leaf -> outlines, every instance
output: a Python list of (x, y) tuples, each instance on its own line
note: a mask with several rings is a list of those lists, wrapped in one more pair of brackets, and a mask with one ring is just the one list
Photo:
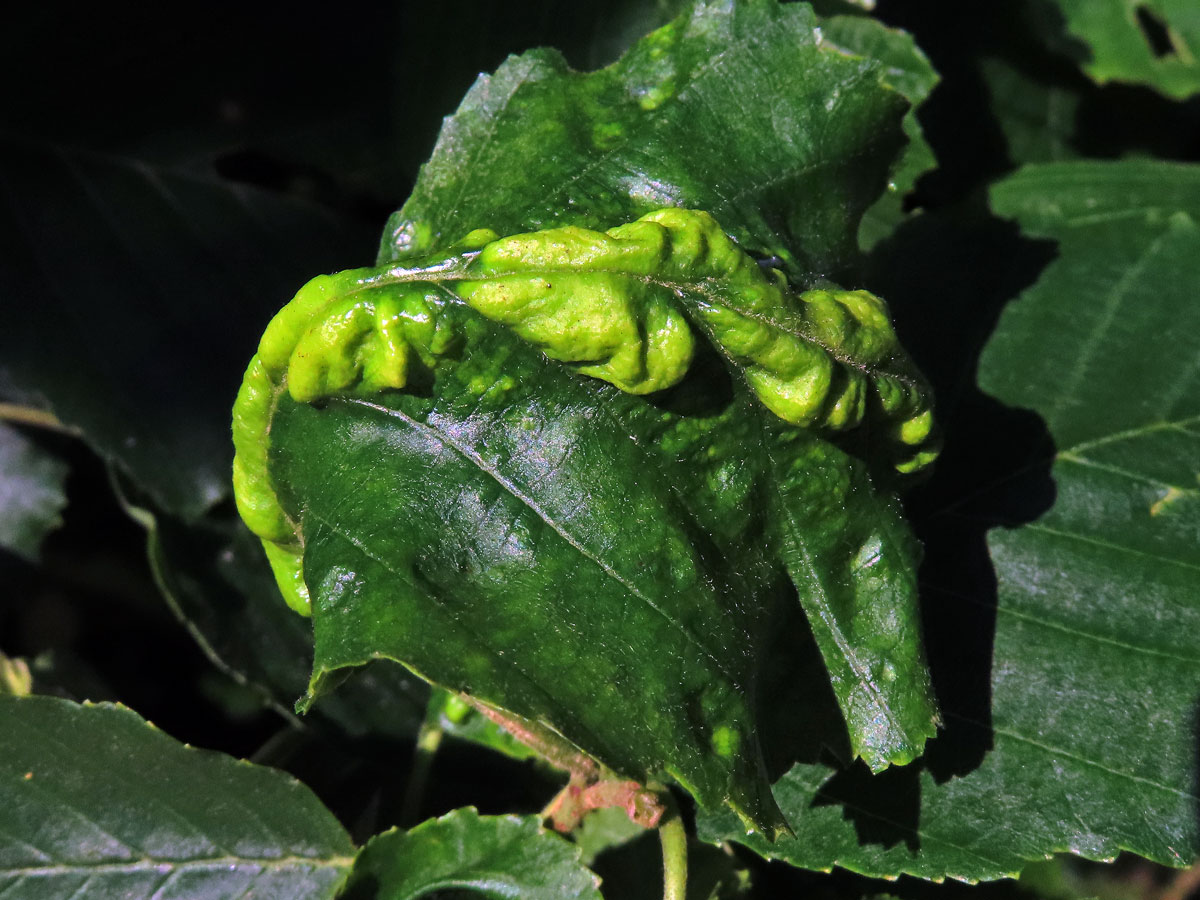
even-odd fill
[(36, 561), (41, 543), (45, 536), (61, 524), (60, 513), (67, 503), (64, 488), (68, 467), (17, 429), (0, 422), (0, 546), (30, 561)]
[[(819, 435), (818, 426), (844, 430), (871, 412), (883, 458), (895, 440), (905, 469), (927, 462), (930, 416), (918, 376), (904, 358), (877, 299), (862, 293), (808, 292), (795, 298), (725, 237), (711, 217), (694, 211), (662, 210), (602, 234), (574, 227), (493, 240), (461, 257), (419, 268), (362, 270), (312, 282), (269, 326), (235, 408), (235, 481), (242, 513), (263, 537), (288, 600), (302, 611), (311, 592), (317, 649), (314, 691), (331, 671), (379, 656), (403, 662), (434, 682), (548, 727), (629, 778), (671, 774), (707, 804), (729, 803), (758, 827), (777, 827), (761, 773), (751, 688), (774, 606), (794, 604), (785, 577), (799, 590), (847, 717), (853, 749), (876, 768), (913, 759), (934, 727), (934, 714), (914, 616), (914, 546), (890, 498), (875, 493), (867, 467)], [(712, 346), (697, 345), (691, 328), (704, 329)], [(628, 324), (620, 311), (656, 324)], [(644, 401), (647, 384), (661, 399)]]
[(24, 393), (40, 396), (62, 422), (80, 429), (88, 443), (107, 459), (115, 460), (164, 510), (192, 519), (228, 495), (227, 404), (236, 391), (237, 375), (263, 321), (313, 271), (344, 264), (366, 242), (354, 226), (318, 208), (208, 178), (50, 146), (5, 139), (0, 142), (0, 237), (9, 249), (0, 262), (0, 296), (10, 312), (0, 333), (0, 372)]
[(903, 120), (903, 130), (908, 142), (893, 169), (885, 192), (863, 215), (859, 236), (859, 243), (866, 249), (888, 235), (904, 216), (903, 205), (905, 196), (912, 190), (919, 177), (936, 166), (936, 159), (917, 119), (917, 110), (937, 85), (939, 78), (926, 56), (907, 33), (886, 27), (874, 19), (864, 15), (838, 15), (821, 18), (822, 40), (848, 53), (882, 63), (882, 81), (902, 94), (911, 105)]
[(1081, 63), (1085, 73), (1098, 82), (1121, 81), (1148, 85), (1176, 99), (1184, 99), (1200, 91), (1200, 63), (1196, 60), (1200, 45), (1200, 19), (1191, 0), (1038, 0), (1038, 15), (1035, 20), (1050, 44)]
[(277, 896), (300, 899), (331, 898), (349, 870), (353, 848), (346, 832), (307, 789), (283, 773), (180, 745), (126, 708), (106, 704), (81, 706), (53, 698), (0, 696), (0, 891), (31, 900), (72, 896), (106, 898)]
[(606, 227), (669, 204), (708, 210), (752, 253), (783, 258), (792, 277), (834, 275), (855, 259), (857, 220), (884, 187), (889, 163), (904, 139), (898, 127), (906, 106), (901, 95), (882, 87), (880, 65), (821, 44), (810, 8), (762, 1), (736, 2), (696, 2), (680, 19), (646, 37), (611, 67), (587, 74), (571, 72), (556, 51), (536, 50), (508, 60), (493, 74), (481, 77), (446, 124), (411, 196), (386, 228), (378, 263), (442, 251), (473, 228), (486, 227), (504, 235), (562, 225)]
[(1017, 163), (1051, 162), (1072, 159), (1079, 155), (1073, 145), (1081, 99), (1080, 92), (1075, 85), (1051, 83), (1033, 77), (999, 59), (984, 59), (981, 64), (981, 74), (986, 82), (991, 96), (991, 109), (1004, 133), (1009, 158)]
[[(789, 422), (841, 429), (860, 422), (869, 402), (897, 421), (876, 431), (876, 439), (904, 434), (904, 470), (928, 462), (929, 412), (876, 299), (853, 293), (810, 291), (794, 309), (780, 298), (780, 274), (765, 275), (707, 217), (689, 210), (657, 210), (604, 234), (571, 227), (499, 240), (485, 228), (467, 233), (455, 259), (444, 259), (455, 221), (537, 220), (515, 193), (532, 166), (493, 160), (530, 152), (530, 135), (549, 127), (565, 106), (621, 119), (612, 152), (589, 145), (552, 155), (541, 140), (535, 159), (580, 166), (587, 188), (630, 173), (605, 167), (659, 127), (696, 128), (690, 97), (701, 96), (708, 116), (746, 117), (705, 73), (741, 65), (751, 33), (757, 49), (746, 90), (765, 77), (804, 87), (791, 104), (774, 104), (771, 114), (822, 139), (763, 142), (746, 133), (746, 153), (786, 154), (785, 172), (828, 170), (804, 211), (807, 230), (818, 210), (852, 247), (845, 188), (863, 191), (902, 105), (869, 64), (816, 44), (809, 12), (754, 2), (730, 8), (703, 7), (648, 38), (613, 68), (590, 76), (546, 75), (517, 106), (488, 107), (502, 73), (480, 84), (448, 129), (403, 215), (441, 216), (406, 225), (405, 264), (315, 280), (271, 323), (234, 414), (239, 508), (266, 543), (288, 602), (302, 612), (316, 593), (317, 688), (327, 672), (377, 656), (401, 660), (429, 679), (547, 725), (633, 778), (667, 770), (708, 803), (731, 802), (761, 826), (773, 817), (756, 758), (750, 693), (754, 664), (743, 656), (771, 613), (734, 609), (712, 637), (694, 636), (701, 609), (728, 596), (776, 593), (781, 573), (734, 575), (737, 585), (672, 520), (681, 514), (730, 543), (730, 525), (711, 510), (680, 507), (687, 489), (651, 487), (644, 522), (632, 531), (619, 512), (647, 486), (604, 484), (580, 465), (615, 469), (623, 480), (648, 466), (676, 482), (694, 481), (697, 474), (664, 470), (671, 462), (559, 411), (602, 404), (620, 431), (652, 444), (678, 421), (665, 413), (657, 425), (643, 404), (607, 398), (470, 316), (459, 300), (585, 373), (642, 395), (678, 385), (693, 354), (695, 326), (735, 365), (737, 383), (699, 413), (697, 432), (680, 424), (677, 457), (710, 429), (745, 432), (762, 447), (752, 471), (708, 476), (746, 482), (732, 491), (763, 492), (770, 509), (745, 538), (770, 542), (812, 616), (850, 725), (852, 746), (876, 768), (913, 759), (935, 724), (914, 616), (914, 549), (890, 500), (875, 495), (866, 466), (824, 441), (797, 439), (752, 404), (741, 383), (748, 378), (756, 397)], [(471, 545), (479, 528), (456, 500), (466, 484), (480, 484), (500, 520), (519, 521), (531, 544), (506, 596), (495, 574), (483, 590), (426, 556), (447, 531), (416, 508), (443, 494)], [(465, 635), (451, 617), (417, 608), (469, 588), (474, 608), (547, 624), (583, 614), (603, 629), (550, 644), (538, 665), (528, 659), (533, 646), (501, 622), (498, 643), (476, 662), (480, 633)], [(719, 181), (688, 180), (731, 211), (734, 232), (767, 234), (750, 202), (785, 203), (779, 180), (748, 184), (746, 166), (729, 166)], [(614, 689), (607, 710), (590, 686), (634, 665), (630, 654), (657, 633), (674, 650), (635, 663), (677, 718), (631, 717), (625, 705), (651, 702), (642, 688)], [(567, 452), (586, 438), (598, 454), (565, 466), (562, 487), (533, 480), (535, 443), (552, 434)], [(322, 422), (366, 416), (350, 445), (279, 395), (285, 375), (291, 397), (311, 402), (347, 391), (372, 402), (326, 408)], [(550, 559), (569, 577), (587, 578), (597, 611), (564, 609), (566, 581), (528, 593), (554, 574)], [(453, 424), (490, 390), (495, 434)], [(433, 403), (374, 393), (399, 388), (428, 366)], [(543, 321), (520, 310), (543, 287), (566, 312)], [(356, 585), (350, 614), (330, 614), (343, 595), (338, 577), (359, 579), (370, 568), (375, 586)], [(776, 564), (761, 548), (729, 546), (751, 573)], [(826, 258), (832, 229), (790, 243)], [(650, 570), (633, 555), (665, 541), (671, 554)], [(604, 80), (638, 74), (640, 105)], [(693, 582), (704, 571), (703, 595), (680, 601), (671, 581)], [(493, 190), (452, 182), (463, 174), (506, 179)], [(435, 469), (417, 492), (401, 483), (412, 466)], [(631, 315), (608, 318), (605, 290), (619, 292)], [(657, 153), (654, 165), (690, 165), (686, 140), (677, 153)], [(733, 442), (711, 451), (713, 468), (742, 456)], [(443, 376), (437, 360), (461, 354), (461, 328), (471, 352)], [(633, 206), (627, 192), (594, 201), (600, 208)], [(465, 168), (456, 157), (475, 140), (481, 157)], [(412, 596), (413, 609), (383, 609), (390, 596)], [(803, 472), (819, 471), (825, 495), (805, 487)], [(566, 219), (595, 221), (596, 211), (574, 207)], [(822, 526), (817, 510), (837, 510), (837, 526)], [(735, 191), (748, 199), (735, 210), (720, 199)], [(513, 66), (549, 64), (545, 54), (524, 57)], [(676, 248), (655, 264), (652, 242)], [(395, 450), (370, 447), (397, 430)], [(451, 279), (454, 294), (420, 287)], [(579, 660), (582, 671), (566, 679), (560, 666)], [(372, 495), (371, 510), (341, 500)], [(640, 606), (638, 617), (601, 611)], [(398, 509), (412, 524), (394, 534)], [(354, 479), (383, 465), (367, 486)], [(544, 403), (531, 390), (548, 378)], [(545, 190), (528, 190), (530, 201), (544, 202)], [(707, 498), (712, 480), (691, 490)], [(588, 654), (607, 657), (594, 671)]]
[[(1007, 402), (1031, 407), (1044, 417), (1054, 444), (1051, 457), (1016, 462), (1017, 477), (979, 487), (1013, 501), (1030, 490), (1023, 479), (1048, 466), (1055, 489), (1051, 507), (1028, 525), (992, 530), (988, 542), (998, 584), (990, 675), (990, 705), (979, 719), (950, 718), (948, 725), (970, 739), (957, 744), (932, 741), (920, 778), (899, 771), (875, 780), (831, 773), (824, 765), (798, 764), (774, 789), (798, 836), (772, 846), (751, 838), (757, 851), (810, 869), (840, 865), (868, 875), (982, 879), (1018, 873), (1026, 863), (1065, 850), (1093, 859), (1110, 859), (1125, 849), (1167, 865), (1188, 866), (1199, 852), (1194, 721), (1200, 663), (1190, 637), (1200, 625), (1200, 552), (1198, 548), (1200, 427), (1200, 310), (1193, 298), (1200, 247), (1200, 170), (1193, 166), (1129, 160), (1121, 163), (1074, 162), (1027, 167), (992, 188), (995, 212), (1016, 219), (1028, 234), (1057, 241), (1057, 256), (1035, 285), (1006, 309), (981, 361), (980, 384)], [(703, 814), (699, 830), (709, 840), (741, 839), (736, 821)], [(950, 598), (973, 609), (970, 619), (986, 623), (992, 614), (981, 596)], [(950, 511), (947, 524), (971, 527), (968, 516)]]
[(600, 900), (599, 879), (579, 862), (579, 850), (558, 836), (542, 829), (536, 816), (482, 816), (470, 807), (427, 821), (405, 833), (394, 828), (371, 839), (357, 857), (346, 894), (347, 900), (414, 900), (435, 891), (466, 891), (496, 898), (520, 897), (524, 900)]

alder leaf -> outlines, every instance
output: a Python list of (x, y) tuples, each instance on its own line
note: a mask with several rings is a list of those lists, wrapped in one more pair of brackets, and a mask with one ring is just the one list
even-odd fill
[(850, 727), (851, 747), (876, 769), (914, 758), (936, 724), (913, 606), (915, 547), (890, 497), (874, 490), (869, 466), (840, 449), (829, 437), (870, 420), (872, 464), (909, 471), (933, 459), (928, 393), (895, 339), (880, 301), (865, 292), (812, 291), (798, 294), (736, 247), (708, 214), (668, 208), (603, 233), (570, 227), (505, 238), (475, 232), (462, 255), (423, 266), (354, 271), (313, 281), (269, 325), (235, 407), (235, 483), (243, 516), (263, 538), (288, 602), (315, 617), (317, 690), (328, 672), (381, 655), (403, 662), (434, 682), (548, 727), (626, 777), (674, 776), (707, 804), (729, 803), (756, 827), (777, 827), (760, 762), (753, 687), (772, 620), (799, 594)]
[[(946, 566), (923, 573), (935, 608), (974, 629), (994, 624), (985, 695), (947, 713), (948, 733), (930, 743), (924, 763), (874, 779), (810, 762), (797, 765), (774, 787), (797, 836), (772, 845), (751, 838), (757, 851), (810, 869), (841, 866), (869, 875), (978, 880), (1017, 874), (1026, 864), (1066, 850), (1092, 859), (1110, 859), (1125, 850), (1173, 867), (1191, 865), (1199, 850), (1195, 720), (1200, 664), (1192, 638), (1200, 624), (1200, 306), (1195, 299), (1200, 243), (1200, 168), (1132, 159), (1124, 162), (1070, 162), (1029, 166), (992, 187), (993, 210), (1018, 222), (1027, 236), (1055, 241), (1056, 256), (1033, 285), (1006, 308), (980, 362), (980, 385), (1006, 402), (1032, 408), (1044, 418), (1053, 446), (1015, 464), (1002, 482), (979, 482), (940, 515), (942, 531), (978, 529), (977, 509), (1012, 510), (1050, 487), (1045, 510), (1024, 524), (993, 528), (986, 537), (996, 581), (995, 607), (984, 593), (951, 593)], [(701, 813), (699, 832), (709, 840), (742, 839), (736, 819)], [(965, 680), (978, 662), (956, 657), (954, 674)], [(963, 254), (978, 277), (978, 249)]]
[[(383, 247), (384, 266), (313, 280), (271, 324), (250, 367), (235, 414), (235, 481), (243, 517), (264, 540), (288, 602), (315, 617), (317, 691), (332, 671), (380, 656), (401, 661), (426, 678), (548, 730), (628, 778), (671, 775), (709, 805), (728, 803), (756, 828), (781, 831), (760, 759), (754, 698), (763, 642), (799, 600), (808, 614), (849, 728), (851, 749), (876, 769), (913, 760), (937, 724), (920, 645), (913, 573), (917, 551), (887, 486), (934, 456), (928, 392), (901, 350), (876, 297), (806, 280), (845, 267), (854, 254), (858, 214), (880, 189), (906, 104), (882, 79), (877, 65), (821, 43), (806, 6), (700, 3), (599, 74), (573, 74), (548, 52), (526, 54), (479, 82), (452, 120)], [(748, 114), (731, 84), (773, 102)], [(731, 221), (671, 206), (709, 201)], [(568, 227), (496, 236), (555, 222)], [(771, 257), (760, 266), (746, 249)]]
[(1100, 83), (1115, 81), (1145, 84), (1177, 99), (1185, 99), (1200, 91), (1200, 63), (1196, 60), (1200, 46), (1200, 19), (1191, 0), (1037, 0), (1033, 5), (1035, 25), (1051, 47), (1078, 61), (1089, 76)]
[(481, 816), (474, 808), (464, 808), (425, 822), (406, 832), (394, 829), (373, 837), (358, 855), (345, 895), (346, 900), (412, 900), (442, 891), (460, 891), (486, 897), (501, 898), (520, 897), (527, 900), (601, 900), (597, 877), (580, 863), (580, 851), (558, 835), (543, 830), (537, 817)]
[(309, 790), (284, 773), (181, 745), (126, 708), (109, 704), (79, 705), (55, 698), (0, 696), (0, 892), (30, 900), (70, 897), (108, 898), (281, 896), (303, 900), (331, 899), (351, 867), (353, 847), (345, 831)]

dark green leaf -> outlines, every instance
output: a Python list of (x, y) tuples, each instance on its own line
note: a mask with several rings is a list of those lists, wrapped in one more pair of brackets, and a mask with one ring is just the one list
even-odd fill
[(163, 509), (192, 518), (229, 494), (228, 406), (255, 338), (273, 310), (315, 271), (343, 266), (369, 245), (360, 230), (317, 208), (218, 181), (108, 158), (6, 139), (0, 142), (0, 239), (8, 250), (0, 261), (0, 296), (8, 313), (0, 333), (0, 372), (24, 393), (42, 398), (62, 422), (80, 429), (88, 442), (106, 458), (117, 461)]
[(1200, 62), (1196, 59), (1200, 48), (1200, 20), (1193, 0), (1147, 0), (1137, 3), (1126, 0), (1036, 0), (1037, 18), (1040, 29), (1051, 45), (1081, 63), (1085, 72), (1098, 82), (1118, 81), (1145, 84), (1179, 100), (1200, 92)]
[[(760, 826), (777, 825), (761, 771), (754, 722), (755, 650), (795, 584), (849, 723), (852, 749), (876, 768), (913, 759), (935, 726), (916, 622), (913, 543), (889, 498), (876, 495), (866, 465), (814, 433), (787, 428), (752, 396), (795, 424), (847, 427), (862, 418), (815, 420), (763, 385), (758, 361), (735, 348), (728, 322), (763, 318), (754, 327), (811, 347), (835, 369), (834, 381), (871, 393), (903, 384), (902, 394), (920, 391), (887, 327), (841, 322), (851, 307), (874, 299), (808, 295), (796, 308), (829, 310), (795, 317), (777, 282), (729, 242), (713, 219), (684, 210), (659, 210), (607, 235), (574, 230), (492, 242), (473, 231), (469, 253), (443, 265), (410, 253), (444, 245), (468, 222), (538, 222), (545, 195), (524, 181), (532, 166), (511, 160), (565, 108), (614, 123), (611, 148), (590, 139), (561, 154), (538, 153), (530, 159), (579, 167), (571, 185), (611, 184), (599, 209), (643, 207), (654, 200), (617, 191), (631, 170), (614, 162), (665, 127), (705, 137), (694, 103), (738, 131), (720, 144), (729, 163), (713, 183), (689, 175), (690, 188), (734, 213), (733, 231), (765, 239), (772, 223), (791, 236), (761, 249), (831, 259), (830, 229), (808, 231), (814, 222), (839, 223), (835, 244), (854, 243), (849, 191), (866, 187), (902, 106), (872, 65), (818, 44), (804, 8), (755, 3), (729, 8), (702, 7), (640, 43), (616, 67), (590, 76), (558, 73), (510, 85), (517, 100), (492, 109), (502, 74), (480, 84), (448, 128), (405, 214), (426, 208), (409, 230), (409, 268), (354, 272), (314, 282), (271, 324), (234, 415), (239, 454), (242, 511), (269, 542), (290, 603), (306, 608), (296, 565), (303, 544), (305, 579), (314, 598), (318, 687), (327, 673), (380, 656), (402, 661), (433, 681), (547, 725), (630, 778), (671, 773), (709, 805), (728, 801)], [(730, 374), (702, 347), (701, 374), (651, 403), (583, 379), (518, 340), (517, 334), (581, 370), (640, 394), (672, 387), (683, 376), (692, 347), (649, 352), (671, 372), (623, 372), (623, 355), (507, 311), (508, 290), (552, 290), (551, 272), (565, 303), (601, 303), (606, 291), (628, 292), (630, 309), (672, 316), (670, 334), (697, 328), (733, 363)], [(407, 386), (408, 349), (388, 355), (399, 334), (351, 336), (331, 308), (356, 303), (353, 321), (369, 329), (375, 309), (413, 301), (444, 338), (463, 329), (465, 358), (433, 366), (432, 382), (363, 402), (334, 399), (322, 411), (275, 400), (285, 382), (292, 396), (307, 400)], [(770, 106), (776, 139), (783, 120), (796, 134), (767, 144), (743, 123), (744, 109), (711, 73), (742, 65), (750, 38), (759, 52), (746, 77), (804, 87)], [(753, 211), (766, 197), (799, 214), (798, 184), (759, 183), (742, 163), (770, 158), (803, 179), (813, 198), (803, 205), (805, 227)], [(655, 155), (654, 166), (695, 167), (694, 142), (678, 141)], [(650, 271), (628, 269), (625, 251), (651, 260), (650, 237), (675, 248)], [(428, 336), (413, 344), (413, 359), (464, 353), (456, 338), (437, 351)], [(566, 220), (595, 222), (599, 213), (567, 203)], [(498, 329), (462, 306), (464, 302), (516, 330)], [(534, 54), (508, 67), (548, 65), (548, 56)], [(446, 283), (422, 301), (420, 284)], [(284, 506), (270, 497), (269, 482), (277, 482)], [(869, 405), (893, 410), (882, 392)]]
[(282, 773), (180, 745), (124, 707), (79, 705), (51, 698), (0, 696), (0, 892), (27, 900), (56, 900), (70, 896), (132, 900), (155, 897), (237, 898), (249, 895), (305, 900), (332, 897), (351, 866), (353, 848), (346, 832), (306, 788)]
[[(1200, 463), (1200, 306), (1193, 301), (1200, 244), (1200, 169), (1154, 162), (1074, 163), (1032, 166), (1001, 182), (991, 193), (996, 212), (1016, 219), (1029, 234), (1057, 241), (1058, 258), (1004, 315), (981, 363), (980, 383), (1007, 402), (1032, 407), (1044, 417), (1057, 450), (1052, 459), (1033, 460), (1030, 468), (1049, 467), (1057, 493), (1049, 510), (1028, 525), (991, 531), (989, 542), (998, 585), (990, 690), (990, 721), (951, 722), (987, 743), (982, 760), (963, 769), (962, 748), (930, 746), (932, 761), (918, 779), (900, 771), (875, 780), (837, 776), (818, 764), (797, 765), (776, 787), (776, 795), (797, 833), (797, 840), (753, 844), (759, 851), (811, 869), (839, 865), (868, 874), (978, 879), (1018, 873), (1026, 863), (1062, 850), (1104, 860), (1125, 849), (1169, 865), (1190, 865), (1200, 847), (1197, 831), (1195, 704), (1200, 685), (1200, 662), (1190, 637), (1200, 628)], [(704, 818), (700, 832), (711, 839), (739, 837), (735, 819)], [(985, 621), (991, 612), (974, 597), (962, 597)], [(1023, 488), (1010, 482), (988, 489), (1018, 492)], [(946, 759), (962, 753), (946, 777)]]
[(347, 892), (347, 900), (414, 900), (435, 891), (467, 891), (495, 898), (519, 897), (523, 900), (600, 900), (599, 879), (579, 862), (579, 850), (558, 836), (543, 830), (537, 817), (481, 816), (472, 808), (465, 808), (426, 822), (407, 832), (393, 830), (374, 837), (357, 856)]
[(1034, 78), (1000, 59), (987, 59), (981, 63), (981, 73), (987, 84), (991, 98), (991, 109), (1004, 133), (1009, 160), (1019, 164), (1068, 160), (1079, 155), (1072, 145), (1081, 98), (1077, 86), (1050, 83)]
[(917, 110), (937, 84), (940, 79), (927, 58), (906, 32), (887, 28), (875, 20), (864, 15), (837, 15), (821, 19), (822, 40), (848, 53), (882, 63), (881, 80), (902, 94), (911, 105), (903, 120), (903, 129), (908, 142), (889, 179), (885, 193), (863, 215), (859, 236), (860, 244), (866, 249), (888, 235), (903, 217), (904, 198), (913, 188), (918, 178), (936, 165), (936, 160), (917, 120)]
[(440, 251), (476, 227), (509, 234), (567, 224), (604, 228), (669, 204), (709, 210), (750, 252), (784, 258), (794, 276), (828, 275), (844, 270), (855, 257), (858, 218), (885, 186), (888, 166), (903, 140), (899, 125), (906, 106), (900, 94), (882, 87), (879, 63), (839, 52), (819, 40), (810, 8), (754, 0), (745, 3), (697, 2), (685, 16), (642, 41), (612, 67), (586, 74), (571, 72), (556, 51), (536, 50), (508, 60), (494, 74), (482, 76), (444, 127), (430, 161), (423, 168), (413, 194), (388, 225), (378, 261)]
[[(929, 416), (919, 383), (870, 295), (815, 292), (792, 298), (701, 213), (668, 209), (604, 234), (574, 228), (492, 241), (475, 253), (421, 269), (362, 271), (313, 282), (271, 323), (234, 412), (239, 504), (273, 551), (293, 560), (278, 573), (286, 592), (300, 578), (294, 528), (298, 527), (317, 640), (316, 685), (330, 672), (380, 655), (404, 662), (435, 682), (546, 725), (629, 778), (672, 775), (710, 805), (727, 802), (759, 828), (778, 827), (761, 772), (752, 689), (773, 619), (794, 602), (788, 582), (797, 587), (850, 727), (851, 747), (874, 768), (911, 760), (932, 732), (934, 716), (915, 617), (914, 546), (890, 499), (875, 492), (867, 468), (823, 436), (817, 426), (847, 427), (878, 406), (878, 433), (898, 435), (906, 457), (928, 434)], [(629, 383), (623, 344), (594, 355), (591, 342), (609, 333), (547, 330), (529, 291), (553, 291), (553, 322), (600, 322), (591, 307), (644, 309), (675, 323), (653, 333), (672, 337), (642, 356), (654, 362), (626, 392), (600, 382)], [(457, 334), (458, 350), (423, 374), (403, 368), (411, 350), (397, 332), (373, 332), (376, 311), (422, 305), (421, 334)], [(793, 352), (831, 367), (818, 389), (783, 387), (754, 354), (765, 328), (774, 366)], [(688, 375), (693, 326), (711, 337)], [(413, 339), (412, 354), (433, 353), (433, 338)], [(578, 341), (589, 380), (557, 360), (579, 360)], [(376, 387), (388, 371), (395, 388), (418, 384), (402, 393)], [(522, 299), (515, 319), (503, 310), (511, 295)], [(320, 408), (295, 403), (294, 396), (329, 401)], [(346, 338), (349, 321), (368, 330)], [(883, 399), (901, 385), (905, 401)], [(642, 398), (648, 380), (658, 398)], [(713, 352), (729, 355), (728, 371)]]
[(0, 422), (0, 546), (32, 561), (37, 559), (41, 542), (46, 535), (61, 524), (60, 513), (67, 503), (64, 488), (68, 467), (19, 430)]

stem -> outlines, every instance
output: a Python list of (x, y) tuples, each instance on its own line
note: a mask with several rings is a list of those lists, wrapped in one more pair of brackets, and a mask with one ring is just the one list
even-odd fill
[(440, 721), (442, 705), (431, 698), (425, 718), (418, 731), (414, 747), (413, 762), (400, 813), (400, 822), (406, 827), (415, 824), (424, 797), (425, 789), (435, 756), (444, 734)]
[(51, 412), (20, 404), (4, 402), (0, 402), (0, 420), (47, 429), (78, 437), (81, 432), (76, 428), (64, 424)]
[(250, 762), (257, 764), (284, 768), (303, 744), (306, 737), (303, 728), (294, 722), (288, 722), (285, 726), (276, 732), (261, 745), (250, 758)]
[[(663, 852), (664, 887), (663, 894), (664, 900), (685, 900), (687, 883), (687, 836), (683, 821), (673, 801), (669, 800), (670, 806), (659, 831)], [(669, 798), (669, 794), (663, 794)]]

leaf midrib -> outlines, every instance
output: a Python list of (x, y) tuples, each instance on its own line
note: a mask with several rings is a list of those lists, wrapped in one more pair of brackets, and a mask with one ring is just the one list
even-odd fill
[(802, 537), (803, 533), (795, 521), (791, 507), (782, 495), (779, 487), (781, 480), (778, 466), (774, 455), (767, 444), (767, 438), (760, 419), (755, 418), (759, 426), (756, 432), (760, 451), (766, 459), (772, 473), (771, 484), (781, 509), (785, 511), (784, 520), (795, 537), (796, 545), (802, 554), (811, 582), (819, 591), (822, 603), (822, 618), (859, 684), (865, 688), (889, 723), (889, 730), (901, 735), (905, 741), (909, 740), (907, 731), (894, 713), (878, 687), (870, 677), (866, 666), (858, 657), (835, 617), (827, 613), (833, 607), (829, 600), (829, 593)]
[[(624, 278), (669, 291), (676, 295), (695, 294), (712, 304), (728, 309), (745, 318), (768, 326), (817, 348), (842, 365), (858, 370), (872, 379), (879, 375), (885, 375), (912, 389), (920, 389), (917, 381), (908, 373), (888, 370), (887, 363), (894, 362), (895, 356), (875, 365), (867, 364), (799, 329), (790, 327), (763, 312), (733, 307), (724, 302), (725, 295), (714, 287), (722, 283), (710, 275), (691, 281), (675, 281), (620, 269), (602, 268), (587, 268), (584, 273)], [(464, 264), (435, 272), (425, 268), (391, 267), (356, 286), (339, 294), (340, 300), (395, 284), (418, 283), (433, 283), (441, 286), (460, 281), (489, 282), (517, 276), (580, 274), (579, 267), (567, 264), (542, 266), (525, 272), (483, 273), (467, 273), (464, 269), (477, 253), (464, 254)], [(458, 302), (464, 302), (448, 287), (447, 292)]]
[(340, 855), (317, 857), (289, 854), (275, 857), (258, 857), (230, 855), (216, 857), (170, 858), (145, 856), (118, 862), (71, 861), (48, 865), (0, 868), (0, 877), (18, 877), (61, 876), (75, 873), (102, 874), (138, 873), (167, 866), (183, 871), (244, 865), (252, 865), (269, 871), (293, 868), (348, 868), (354, 864), (354, 856)]
[(630, 581), (590, 551), (558, 521), (530, 497), (476, 453), (455, 441), (440, 429), (418, 421), (397, 410), (359, 398), (345, 398), (345, 402), (373, 410), (392, 418), (398, 418), (408, 426), (426, 432), (444, 446), (456, 452), (497, 483), (504, 491), (533, 512), (563, 540), (614, 580), (627, 592), (642, 602), (665, 620), (710, 661), (731, 685), (737, 685), (736, 681), (717, 657), (701, 643), (699, 639)]

